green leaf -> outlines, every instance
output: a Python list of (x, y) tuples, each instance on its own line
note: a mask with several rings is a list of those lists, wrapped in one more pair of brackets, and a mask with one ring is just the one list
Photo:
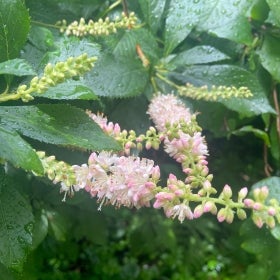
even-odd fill
[[(0, 158), (8, 161), (15, 166), (23, 168), (24, 170), (33, 171), (39, 174), (43, 174), (43, 168), (40, 160), (35, 152), (31, 146), (24, 140), (20, 137), (16, 131), (12, 131), (8, 128), (0, 127)], [(0, 111), (2, 109), (0, 106)]]
[(35, 217), (34, 227), (32, 233), (33, 240), (32, 243), (32, 250), (36, 249), (45, 238), (47, 236), (48, 230), (48, 219), (46, 214), (44, 210), (39, 210), (35, 215), (34, 219)]
[(54, 64), (55, 63), (62, 61), (66, 61), (69, 57), (73, 56), (75, 57), (80, 55), (86, 52), (88, 56), (99, 56), (100, 51), (100, 47), (97, 43), (92, 43), (89, 39), (85, 38), (81, 39), (76, 37), (62, 36), (59, 40), (55, 42), (54, 49), (56, 50), (48, 52), (42, 62), (42, 65), (45, 66), (45, 64), (49, 62)]
[(173, 66), (177, 67), (180, 66), (184, 66), (196, 64), (204, 64), (221, 61), (228, 59), (230, 59), (230, 57), (211, 46), (197, 46), (193, 48), (180, 53), (173, 58), (169, 63)]
[(19, 76), (32, 75), (36, 75), (32, 67), (26, 60), (22, 59), (11, 59), (13, 60), (8, 60), (4, 62), (0, 63), (0, 74), (9, 74)]
[(32, 243), (32, 230), (33, 216), (31, 207), (27, 199), (20, 194), (14, 187), (14, 183), (11, 178), (7, 178), (2, 168), (1, 167), (0, 174), (0, 216), (0, 261), (7, 267), (19, 271), (21, 271), (24, 262), (28, 251), (31, 247)]
[(84, 100), (94, 100), (98, 99), (94, 92), (90, 88), (86, 86), (81, 81), (77, 81), (71, 80), (64, 83), (58, 85), (54, 87), (50, 87), (47, 91), (42, 94), (34, 94), (34, 96), (45, 98), (60, 100), (73, 100), (77, 99)]
[(273, 16), (274, 20), (276, 20), (277, 25), (280, 26), (280, 8), (279, 1), (277, 0), (266, 0), (266, 1), (268, 4), (270, 8), (272, 16)]
[(165, 53), (168, 54), (185, 39), (194, 27), (199, 31), (205, 31), (215, 36), (228, 39), (236, 42), (250, 45), (252, 42), (251, 28), (247, 18), (246, 17), (246, 13), (251, 5), (252, 0), (214, 0), (210, 1), (206, 0), (196, 0), (192, 1), (186, 0), (178, 0), (176, 1), (171, 1), (166, 20), (165, 35)]
[(137, 1), (139, 2), (145, 21), (150, 29), (155, 35), (161, 26), (166, 0), (141, 0)]
[(48, 29), (43, 27), (37, 26), (32, 25), (31, 28), (28, 38), (28, 39), (34, 46), (40, 50), (45, 51), (46, 51), (54, 45), (54, 40), (52, 32)]
[(251, 220), (246, 220), (242, 225), (240, 230), (240, 234), (242, 237), (244, 241), (241, 246), (243, 249), (250, 253), (258, 255), (259, 254), (265, 255), (269, 255), (271, 251), (270, 252), (270, 248), (277, 248), (278, 246), (278, 241), (274, 238), (271, 235), (269, 230), (265, 228), (261, 229), (257, 229), (256, 227)]
[(70, 226), (66, 216), (54, 211), (47, 211), (47, 214), (46, 212), (49, 221), (49, 225), (50, 229), (54, 236), (58, 241), (66, 241), (67, 237), (67, 233), (69, 229)]
[(279, 82), (280, 80), (280, 70), (279, 66), (280, 60), (280, 45), (279, 38), (271, 37), (273, 36), (266, 35), (262, 46), (260, 50), (257, 53), (259, 54), (261, 63), (266, 70), (270, 73), (275, 80)]
[(201, 86), (206, 85), (211, 87), (212, 85), (219, 86), (221, 85), (226, 86), (234, 86), (237, 88), (244, 86), (249, 88), (253, 94), (253, 97), (247, 98), (232, 98), (225, 100), (219, 100), (218, 102), (224, 104), (227, 108), (237, 112), (244, 117), (248, 117), (258, 115), (265, 113), (275, 113), (274, 109), (270, 105), (263, 88), (257, 78), (250, 72), (240, 67), (231, 65), (214, 65), (212, 66), (203, 65), (199, 66), (195, 66), (184, 68), (186, 69), (181, 76), (176, 75), (174, 76), (185, 83), (188, 82), (196, 86)]
[(26, 40), (30, 25), (30, 21), (28, 12), (22, 0), (0, 0), (0, 62), (8, 60), (17, 57), (24, 44)]
[(231, 134), (238, 135), (244, 135), (248, 133), (252, 133), (257, 137), (263, 140), (265, 144), (267, 147), (271, 147), (271, 146), (268, 134), (264, 131), (259, 129), (257, 129), (250, 125), (246, 125), (248, 126), (243, 126), (243, 127), (237, 130), (231, 132)]
[(114, 140), (114, 139), (104, 134), (98, 125), (87, 116), (83, 110), (69, 105), (57, 104), (52, 104), (50, 105), (26, 106), (13, 106), (15, 107), (4, 106), (0, 107), (0, 112), (1, 124), (7, 128), (17, 131), (21, 134), (34, 139), (47, 143), (66, 146), (100, 151), (101, 150), (115, 150), (120, 149), (118, 145)]
[(132, 59), (129, 57), (121, 56), (123, 57), (116, 57), (109, 55), (103, 55), (97, 62), (92, 72), (87, 75), (85, 81), (88, 86), (92, 88), (97, 96), (118, 97), (128, 97), (135, 96), (143, 92), (145, 88), (148, 81), (148, 74), (147, 70), (143, 67), (142, 63), (137, 59)]
[(140, 29), (136, 29), (124, 31), (121, 38), (117, 38), (112, 51), (115, 57), (122, 56), (126, 57), (130, 57), (134, 60), (137, 55), (136, 50), (136, 45), (140, 46), (145, 56), (150, 60), (157, 61), (160, 51), (157, 44), (156, 39), (147, 29), (142, 28)]

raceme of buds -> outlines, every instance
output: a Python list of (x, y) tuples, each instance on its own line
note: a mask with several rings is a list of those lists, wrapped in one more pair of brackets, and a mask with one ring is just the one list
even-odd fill
[(74, 190), (72, 189), (75, 184), (76, 186), (76, 178), (77, 178), (74, 170), (73, 167), (62, 161), (56, 161), (55, 156), (51, 156), (47, 157), (45, 153), (46, 152), (38, 151), (36, 152), (41, 162), (44, 169), (44, 171), (46, 175), (54, 184), (59, 183), (61, 184), (61, 192), (65, 192), (65, 197), (64, 195), (63, 201), (65, 201), (66, 195), (69, 193), (71, 196)]
[(67, 24), (66, 20), (59, 21), (56, 25), (60, 27), (60, 32), (64, 33), (69, 36), (70, 35), (80, 37), (89, 35), (92, 36), (108, 35), (114, 33), (116, 33), (118, 29), (126, 29), (133, 28), (135, 25), (137, 20), (135, 13), (131, 12), (128, 16), (123, 12), (120, 17), (118, 15), (113, 22), (107, 17), (105, 20), (101, 19), (94, 21), (90, 19), (87, 23), (83, 17), (79, 21), (75, 21), (68, 25)]
[(92, 69), (94, 62), (98, 59), (95, 57), (88, 57), (87, 54), (83, 54), (77, 57), (69, 57), (65, 62), (59, 62), (54, 65), (48, 63), (45, 67), (44, 72), (42, 77), (34, 77), (30, 82), (29, 87), (26, 85), (20, 85), (17, 89), (15, 93), (10, 94), (6, 96), (5, 100), (0, 98), (0, 101), (14, 100), (21, 99), (25, 102), (29, 101), (34, 99), (32, 95), (34, 92), (41, 93), (45, 92), (47, 89), (65, 81), (66, 80), (76, 76), (80, 76), (84, 74)]
[(267, 186), (262, 186), (264, 187), (254, 189), (253, 192), (253, 198), (250, 198), (244, 199), (244, 203), (245, 207), (251, 209), (252, 211), (252, 219), (255, 224), (260, 228), (265, 224), (270, 228), (272, 228), (275, 226), (276, 220), (279, 224), (280, 220), (280, 211), (279, 202), (275, 199), (268, 199), (269, 191)]
[(188, 83), (184, 86), (179, 86), (178, 89), (179, 95), (182, 96), (188, 97), (199, 100), (211, 101), (215, 101), (220, 99), (239, 98), (248, 98), (253, 96), (253, 95), (250, 90), (246, 87), (242, 87), (238, 88), (234, 87), (218, 86), (219, 87), (213, 86), (212, 86), (209, 90), (207, 86), (197, 87), (195, 87)]
[(137, 136), (134, 130), (129, 131), (125, 130), (121, 130), (121, 129), (118, 123), (115, 124), (111, 122), (108, 122), (108, 118), (99, 113), (95, 114), (88, 110), (86, 112), (94, 122), (96, 122), (105, 133), (113, 138), (120, 143), (123, 148), (126, 155), (130, 155), (131, 149), (135, 149), (142, 150), (144, 145), (146, 149), (153, 148), (157, 150), (159, 147), (162, 140), (161, 138), (161, 134), (158, 134), (155, 128), (151, 127), (147, 130), (145, 135), (143, 134)]
[[(278, 201), (274, 199), (268, 200), (268, 188), (264, 187), (253, 190), (253, 198), (247, 198), (248, 188), (243, 188), (238, 192), (237, 201), (233, 200), (234, 195), (230, 186), (226, 184), (220, 194), (216, 196), (217, 191), (211, 184), (213, 175), (209, 173), (207, 158), (208, 152), (207, 144), (195, 119), (195, 115), (190, 112), (176, 96), (170, 95), (157, 95), (151, 102), (148, 111), (158, 131), (154, 127), (150, 127), (146, 133), (138, 136), (134, 131), (121, 130), (120, 126), (109, 121), (103, 115), (87, 112), (90, 117), (101, 127), (104, 132), (118, 140), (122, 145), (126, 156), (109, 152), (91, 153), (87, 164), (75, 165), (71, 169), (63, 168), (63, 164), (55, 163), (55, 159), (51, 157), (45, 159), (42, 155), (42, 162), (50, 179), (55, 182), (61, 181), (63, 190), (69, 193), (69, 189), (77, 191), (81, 189), (85, 190), (93, 197), (97, 197), (101, 209), (102, 205), (109, 204), (118, 207), (122, 206), (139, 208), (153, 205), (155, 209), (163, 208), (165, 215), (171, 218), (177, 218), (181, 223), (185, 220), (198, 218), (207, 212), (216, 215), (219, 222), (233, 223), (235, 215), (242, 220), (247, 217), (245, 209), (251, 209), (253, 222), (259, 227), (265, 224), (269, 227), (274, 227), (276, 222), (280, 222), (280, 209)], [(160, 170), (152, 160), (133, 156), (129, 156), (131, 149), (140, 146), (150, 148), (158, 148), (160, 142), (164, 144), (165, 151), (178, 162), (182, 165), (182, 173), (186, 176), (184, 180), (180, 180), (173, 174), (169, 174), (166, 187), (157, 186), (160, 178)], [(57, 168), (71, 174), (72, 189), (68, 185), (70, 181), (56, 170)]]

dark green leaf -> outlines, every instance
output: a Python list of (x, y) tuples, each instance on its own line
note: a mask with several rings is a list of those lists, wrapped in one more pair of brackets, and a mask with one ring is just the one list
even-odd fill
[(250, 12), (250, 17), (255, 20), (263, 21), (267, 18), (269, 10), (268, 3), (267, 5), (266, 1), (260, 0), (255, 0)]
[(279, 141), (277, 127), (276, 128), (276, 123), (274, 120), (271, 125), (271, 129), (269, 130), (271, 145), (270, 151), (273, 158), (279, 161), (280, 157), (280, 145)]
[(124, 32), (121, 38), (116, 38), (119, 40), (115, 44), (113, 49), (113, 53), (116, 57), (120, 56), (131, 57), (133, 60), (137, 56), (136, 49), (136, 45), (140, 46), (145, 56), (151, 61), (157, 61), (160, 51), (157, 45), (156, 39), (147, 29), (141, 28), (143, 29), (128, 30)]
[(10, 60), (0, 63), (0, 74), (9, 74), (19, 76), (32, 75), (36, 75), (32, 67), (26, 60), (22, 59), (13, 59), (11, 60)]
[(32, 243), (32, 248), (33, 250), (36, 249), (45, 238), (47, 236), (48, 230), (48, 221), (47, 216), (44, 210), (39, 210), (35, 215), (34, 227), (32, 233), (33, 240)]
[(231, 134), (238, 135), (245, 135), (247, 133), (252, 133), (257, 137), (263, 140), (266, 146), (269, 147), (271, 146), (268, 134), (264, 131), (259, 129), (257, 129), (250, 125), (246, 126), (245, 126), (237, 130), (231, 132)]
[(266, 0), (266, 2), (267, 2), (269, 6), (273, 17), (276, 21), (277, 25), (280, 26), (280, 8), (279, 1), (277, 0)]
[(196, 64), (204, 64), (221, 61), (231, 58), (225, 54), (221, 52), (215, 48), (210, 46), (197, 46), (193, 48), (180, 53), (173, 58), (169, 63), (174, 66), (178, 67), (179, 66), (184, 66)]
[(156, 34), (158, 30), (161, 26), (161, 21), (163, 16), (163, 12), (165, 7), (166, 0), (139, 0), (139, 3), (146, 22), (153, 33)]
[(275, 113), (274, 109), (270, 105), (265, 92), (255, 75), (242, 68), (236, 66), (230, 65), (220, 65), (206, 66), (200, 65), (202, 66), (197, 66), (187, 67), (180, 77), (175, 76), (185, 83), (188, 82), (196, 86), (201, 86), (206, 85), (210, 86), (214, 85), (218, 86), (222, 85), (227, 86), (234, 86), (237, 88), (244, 86), (249, 88), (253, 94), (253, 97), (247, 98), (232, 98), (225, 100), (218, 101), (223, 104), (228, 108), (237, 112), (242, 116), (247, 117), (261, 114), (266, 113)]
[(98, 98), (97, 97), (93, 91), (88, 87), (84, 85), (81, 81), (77, 81), (71, 80), (64, 83), (58, 85), (54, 87), (50, 87), (47, 91), (42, 94), (34, 94), (34, 96), (53, 99), (62, 100), (72, 100), (76, 99), (85, 100), (95, 100)]
[[(24, 170), (33, 171), (39, 174), (43, 174), (43, 168), (40, 160), (35, 152), (29, 144), (20, 137), (16, 131), (11, 131), (10, 128), (5, 128), (0, 126), (0, 158), (8, 161), (15, 166), (23, 168)], [(0, 106), (0, 112), (2, 109)]]
[(30, 21), (28, 12), (22, 0), (0, 0), (0, 62), (8, 60), (17, 57), (24, 44), (26, 40), (30, 25)]
[(98, 125), (87, 116), (84, 111), (75, 107), (68, 105), (56, 104), (50, 105), (27, 106), (9, 107), (0, 107), (0, 112), (1, 124), (7, 128), (15, 130), (28, 137), (44, 142), (53, 144), (92, 150), (115, 150), (119, 148), (116, 142), (110, 137), (105, 135), (101, 130)]
[(261, 50), (258, 51), (260, 58), (261, 63), (266, 70), (271, 74), (273, 78), (279, 82), (280, 80), (280, 70), (279, 66), (280, 60), (280, 43), (279, 39), (268, 35), (266, 35), (264, 39), (264, 41)]
[(0, 274), (3, 279), (8, 280), (14, 280), (17, 278), (13, 277), (13, 276), (11, 272), (12, 271), (8, 271), (10, 270), (8, 269), (3, 265), (0, 263)]
[(85, 0), (81, 1), (73, 0), (62, 0), (58, 1), (56, 0), (46, 0), (42, 1), (34, 0), (27, 0), (26, 3), (27, 7), (30, 8), (30, 12), (32, 19), (42, 22), (53, 24), (58, 21), (62, 19), (66, 19), (67, 21), (71, 20), (71, 21), (83, 16), (85, 18), (91, 17), (94, 11), (101, 7), (100, 5), (104, 4), (104, 0)]
[(237, 0), (215, 0), (211, 1), (203, 0), (196, 0), (192, 1), (184, 0), (179, 0), (177, 1), (171, 1), (166, 20), (165, 37), (165, 53), (168, 54), (185, 39), (194, 27), (200, 31), (205, 31), (216, 36), (229, 39), (236, 42), (250, 45), (252, 41), (251, 28), (249, 23), (245, 15), (251, 5), (251, 1), (245, 0), (235, 1)]
[(148, 74), (147, 70), (143, 67), (142, 63), (137, 59), (132, 59), (128, 57), (114, 57), (110, 55), (105, 55), (98, 60), (92, 72), (89, 73), (86, 77), (86, 84), (91, 87), (97, 96), (118, 97), (126, 97), (135, 96), (143, 92), (145, 88), (148, 81)]
[(57, 212), (53, 211), (47, 211), (46, 213), (49, 221), (49, 225), (50, 229), (54, 236), (58, 241), (66, 241), (67, 237), (67, 233), (69, 229), (69, 223), (66, 217), (63, 215)]
[(10, 178), (9, 181), (1, 168), (0, 194), (0, 237), (1, 241), (0, 244), (0, 261), (7, 267), (19, 271), (21, 270), (28, 251), (31, 247), (32, 243), (32, 232), (33, 214), (29, 203), (13, 186), (14, 183)]
[(118, 122), (122, 127), (128, 130), (132, 129), (136, 131), (138, 134), (146, 132), (146, 128), (150, 126), (150, 121), (146, 112), (148, 104), (147, 100), (142, 95), (134, 98), (126, 99), (121, 100), (118, 104), (114, 106), (114, 108), (111, 112), (110, 116), (109, 116), (111, 120)]

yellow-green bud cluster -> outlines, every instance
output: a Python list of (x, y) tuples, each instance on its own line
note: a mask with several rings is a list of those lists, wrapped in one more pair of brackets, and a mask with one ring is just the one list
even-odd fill
[(189, 97), (193, 99), (200, 100), (211, 101), (215, 101), (220, 99), (239, 98), (248, 98), (253, 96), (253, 95), (250, 90), (246, 87), (241, 87), (237, 88), (233, 86), (231, 87), (221, 86), (217, 86), (213, 85), (210, 89), (206, 86), (198, 87), (196, 87), (188, 83), (184, 86), (182, 86), (178, 87), (178, 89), (179, 95)]
[(40, 159), (44, 169), (44, 171), (48, 178), (55, 183), (62, 182), (69, 188), (76, 183), (75, 174), (73, 167), (63, 161), (57, 161), (55, 157), (56, 156), (46, 156), (45, 152), (41, 151), (38, 151), (37, 154)]
[(108, 35), (114, 33), (116, 33), (118, 29), (125, 29), (134, 27), (136, 23), (137, 19), (135, 13), (131, 12), (128, 16), (124, 13), (121, 14), (121, 16), (117, 16), (114, 21), (110, 21), (108, 17), (104, 20), (100, 18), (97, 22), (90, 19), (87, 24), (85, 20), (83, 17), (79, 21), (75, 21), (68, 25), (65, 19), (57, 23), (58, 26), (60, 26), (60, 32), (64, 33), (69, 36), (69, 35), (73, 35), (79, 37), (81, 37), (89, 35), (93, 36)]
[(74, 170), (72, 166), (69, 165), (63, 161), (57, 161), (55, 157), (56, 156), (46, 156), (45, 152), (41, 151), (37, 151), (37, 154), (40, 159), (43, 166), (45, 175), (55, 184), (60, 183), (61, 185), (61, 191), (65, 192), (64, 200), (67, 193), (72, 194), (73, 190), (72, 189), (74, 184), (75, 186), (76, 182), (76, 175)]
[(35, 92), (40, 93), (45, 92), (48, 88), (56, 85), (63, 82), (67, 79), (69, 79), (73, 77), (82, 75), (93, 68), (93, 63), (98, 59), (95, 57), (90, 57), (89, 58), (87, 54), (83, 54), (77, 57), (70, 57), (64, 62), (59, 62), (54, 65), (48, 63), (44, 70), (43, 76), (40, 78), (36, 75), (30, 82), (29, 88), (27, 85), (23, 85), (19, 86), (15, 94), (19, 98), (26, 102), (34, 98), (30, 95)]

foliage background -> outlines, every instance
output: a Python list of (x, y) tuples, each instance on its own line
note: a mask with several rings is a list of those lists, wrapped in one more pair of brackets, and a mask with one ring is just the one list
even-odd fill
[[(89, 150), (118, 149), (118, 145), (87, 119), (81, 109), (104, 112), (110, 120), (119, 122), (123, 128), (144, 132), (151, 125), (145, 111), (154, 91), (171, 92), (177, 90), (167, 80), (181, 86), (188, 82), (198, 87), (204, 85), (247, 86), (255, 96), (250, 99), (234, 99), (211, 102), (182, 98), (195, 111), (201, 112), (198, 118), (208, 142), (210, 151), (209, 165), (214, 177), (214, 183), (218, 190), (226, 183), (238, 191), (242, 186), (255, 187), (265, 184), (270, 187), (272, 196), (279, 200), (279, 131), (278, 106), (280, 43), (279, 37), (280, 17), (278, 1), (268, 0), (167, 1), (153, 0), (125, 1), (74, 1), (0, 0), (0, 88), (3, 93), (8, 85), (12, 92), (20, 83), (27, 83), (35, 73), (41, 74), (46, 62), (54, 63), (85, 52), (99, 58), (93, 70), (79, 79), (73, 79), (49, 89), (43, 94), (37, 94), (33, 102), (10, 101), (0, 104), (0, 156), (3, 160), (0, 183), (0, 275), (5, 279), (247, 279), (279, 279), (279, 226), (272, 230), (256, 228), (250, 220), (244, 222), (234, 221), (232, 225), (220, 224), (211, 215), (181, 224), (165, 218), (163, 214), (152, 209), (133, 210), (104, 207), (100, 213), (95, 201), (82, 192), (62, 203), (58, 187), (43, 177), (35, 177), (30, 171), (42, 174), (42, 167), (33, 149), (42, 150), (71, 164), (86, 163)], [(135, 12), (139, 20), (139, 28), (119, 31), (108, 36), (77, 38), (60, 34), (54, 23), (65, 18), (69, 23), (82, 17), (88, 20), (108, 16), (112, 19), (124, 9)], [(142, 156), (153, 158), (166, 176), (171, 172), (179, 176), (180, 168), (161, 151), (143, 152)], [(134, 47), (139, 44), (150, 63), (150, 67), (144, 67)]]

